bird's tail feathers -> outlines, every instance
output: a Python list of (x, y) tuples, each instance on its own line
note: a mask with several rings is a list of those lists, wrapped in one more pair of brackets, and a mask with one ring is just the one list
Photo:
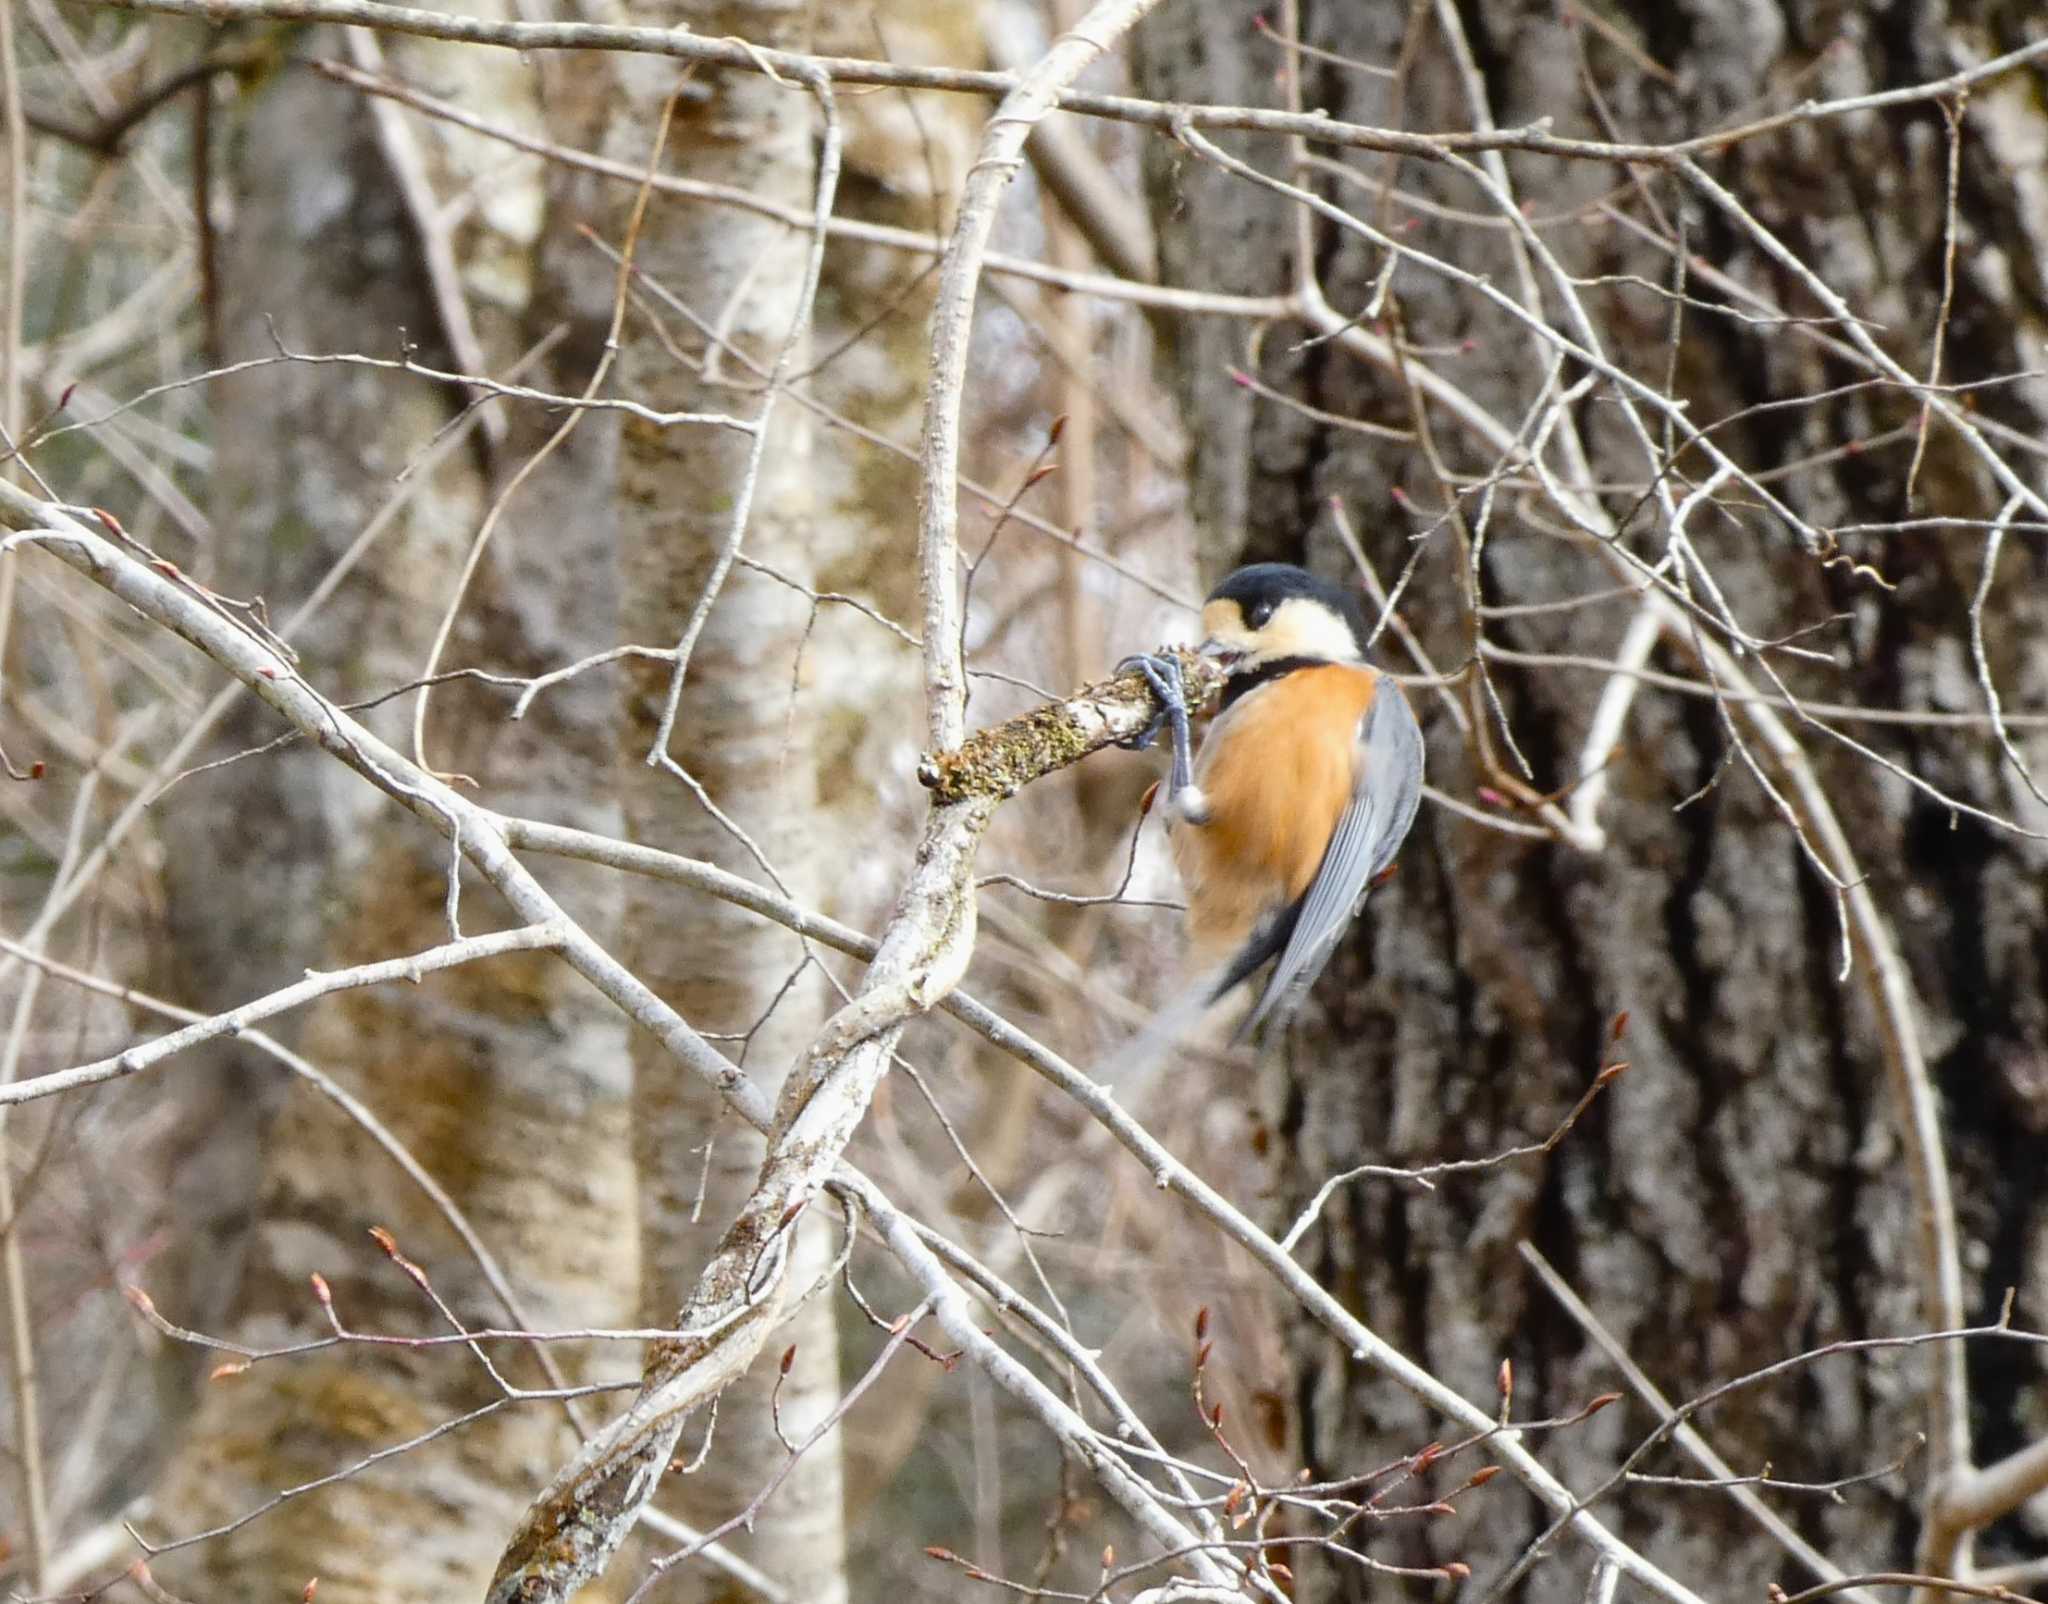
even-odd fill
[(1229, 973), (1229, 965), (1219, 965), (1194, 979), (1165, 1003), (1145, 1025), (1101, 1064), (1097, 1079), (1119, 1087), (1143, 1075), (1186, 1039), (1239, 979)]

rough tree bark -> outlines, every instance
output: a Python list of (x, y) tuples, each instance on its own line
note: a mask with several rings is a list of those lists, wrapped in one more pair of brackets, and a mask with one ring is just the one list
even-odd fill
[[(506, 1269), (529, 1318), (543, 1325), (629, 1324), (635, 1267), (623, 1030), (619, 1017), (547, 954), (530, 954), (404, 988), (357, 992), (310, 1011), (297, 1038), (300, 1050), (360, 1097), (458, 1201)], [(446, 845), (317, 753), (287, 750), (189, 780), (176, 812), (174, 914), (191, 1003), (224, 1007), (316, 967), (402, 953), (445, 940)], [(306, 72), (272, 77), (242, 103), (228, 167), (238, 207), (221, 268), (229, 361), (275, 352), (271, 329), (294, 350), (390, 353), (403, 332), (435, 366), (454, 360), (416, 231), (366, 100)], [(258, 1185), (208, 1197), (213, 1216), (240, 1200), (247, 1237), (231, 1314), (155, 1282), (172, 1319), (260, 1344), (324, 1332), (307, 1278), (317, 1271), (356, 1330), (435, 1331), (435, 1310), (364, 1233), (384, 1226), (468, 1324), (500, 1324), (509, 1316), (440, 1215), (346, 1117), (300, 1083), (272, 1098), (281, 1072), (254, 1053), (232, 1057), (207, 1157), (262, 1153)], [(500, 1534), (570, 1439), (558, 1405), (513, 1408), (156, 1565), (171, 1587), (215, 1600), (274, 1598), (319, 1575), (321, 1596), (344, 1600), (477, 1596), (489, 1576)], [(280, 620), (313, 588), (450, 419), (460, 399), (419, 380), (343, 368), (267, 367), (222, 385), (215, 585), (229, 595), (264, 594)], [(496, 1388), (467, 1353), (344, 1349), (212, 1383), (141, 1524), (156, 1541), (202, 1530), (492, 1398)], [(383, 691), (418, 674), (491, 490), (480, 432), (429, 477), (299, 641), (307, 676), (342, 701)], [(607, 524), (565, 486), (581, 463), (525, 493), (476, 585), (454, 649), (516, 672), (554, 665), (611, 638), (615, 594), (603, 580)], [(560, 784), (569, 764), (604, 777), (612, 739), (611, 693), (594, 679), (557, 688), (522, 725), (505, 723), (502, 693), (479, 692), (478, 716), (430, 720), (429, 759), (476, 777), (486, 798), (512, 812), (570, 809), (589, 828), (616, 827), (607, 783)], [(544, 195), (538, 166), (414, 125), (430, 180), (447, 191), (487, 163), (492, 197), (453, 238), (486, 360), (501, 370), (525, 347)], [(397, 42), (396, 62), (531, 124), (539, 122), (531, 78), (510, 57)], [(617, 918), (601, 876), (574, 870), (551, 882), (599, 933)], [(253, 707), (223, 739), (223, 752), (271, 738), (276, 725)], [(464, 930), (487, 929), (502, 913), (474, 887), (463, 898)], [(406, 740), (409, 699), (368, 714), (387, 739)], [(554, 420), (512, 421), (504, 446), (529, 450)], [(529, 1356), (500, 1356), (515, 1384), (545, 1385)], [(317, 53), (344, 55), (340, 35), (318, 35)]]
[[(1672, 1397), (1831, 1339), (1923, 1329), (1908, 1188), (1863, 989), (1837, 978), (1835, 904), (1752, 779), (1732, 768), (1712, 703), (1644, 690), (1612, 767), (1599, 856), (1495, 833), (1431, 808), (1290, 1046), (1267, 1071), (1258, 1119), (1273, 1140), (1277, 1219), (1289, 1219), (1331, 1172), (1485, 1154), (1545, 1132), (1589, 1081), (1612, 1016), (1627, 1009), (1629, 1074), (1554, 1155), (1424, 1191), (1377, 1180), (1346, 1187), (1300, 1250), (1321, 1278), (1414, 1357), (1481, 1400), (1512, 1356), (1522, 1417), (1570, 1409), (1621, 1381), (1516, 1254), (1532, 1239)], [(1958, 1185), (1969, 1316), (1988, 1319), (2015, 1285), (2020, 1323), (2040, 1327), (2048, 1217), (2028, 1154), (2048, 1119), (2042, 846), (1959, 819), (1822, 739), (1806, 743), (1908, 959)], [(1553, 116), (1559, 132), (1601, 137), (1589, 81), (1621, 138), (1670, 139), (1741, 119), (1753, 109), (1925, 81), (2026, 41), (2014, 7), (1922, 0), (1874, 8), (1697, 1), (1600, 7), (1599, 30), (1511, 0), (1470, 0), (1458, 8), (1501, 127)], [(1192, 431), (1206, 579), (1243, 558), (1305, 558), (1335, 576), (1353, 571), (1329, 529), (1328, 497), (1346, 497), (1372, 560), (1390, 582), (1442, 504), (1419, 454), (1259, 402), (1228, 382), (1245, 334), (1222, 320), (1183, 325), (1174, 360)], [(1927, 104), (1791, 129), (1746, 143), (1711, 167), (1920, 372), (1942, 292), (1947, 144), (1941, 108)], [(1980, 712), (1965, 623), (1984, 548), (1969, 530), (1844, 539), (1896, 592), (1802, 554), (1781, 530), (1725, 519), (1694, 526), (1735, 608), (1766, 638), (1844, 612), (1826, 643), (1841, 671), (1796, 676), (1810, 694), (1889, 707)], [(2034, 369), (2048, 300), (2036, 167), (2048, 128), (2038, 70), (1980, 89), (1965, 119), (1955, 295), (1944, 378), (1965, 382)], [(1702, 1424), (1737, 1469), (1824, 1480), (1892, 1462), (1924, 1424), (1925, 1354), (1836, 1359), (1714, 1409)], [(1286, 205), (1159, 142), (1149, 174), (1168, 281), (1268, 295), (1293, 284), (1295, 223)], [(1320, 58), (1303, 63), (1305, 102), (1354, 121), (1469, 128), (1473, 115), (1429, 7), (1307, 2), (1303, 38), (1356, 61), (1415, 60), (1399, 104), (1384, 80)], [(1812, 523), (1996, 514), (2004, 495), (1937, 430), (1909, 500), (1910, 436), (1793, 471), (1776, 487)], [(1292, 1452), (1321, 1474), (1361, 1470), (1432, 1439), (1439, 1426), (1304, 1324), (1295, 1331)], [(1799, 332), (1688, 315), (1676, 383), (1696, 422), (1862, 377)], [(1543, 377), (1524, 337), (1443, 280), (1405, 268), (1395, 282), (1406, 336), (1512, 427)], [(1185, 0), (1141, 31), (1140, 84), (1164, 98), (1278, 104), (1278, 65), (1228, 0)], [(1811, 1579), (1718, 1494), (1630, 1491), (1621, 1533), (1684, 1578), (1718, 1577), (1730, 1593)], [(1911, 1560), (1922, 1479), (1915, 1466), (1844, 1496), (1780, 1501), (1798, 1530), (1854, 1570)], [(1717, 438), (1760, 469), (1913, 423), (1911, 398), (1871, 389), (1734, 423)], [(1495, 672), (1539, 790), (1573, 781), (1600, 679), (1560, 667)], [(2011, 708), (2048, 700), (2042, 548), (2008, 544), (1984, 622), (1994, 671)], [(1398, 381), (1283, 327), (1264, 339), (1262, 378), (1321, 409), (1405, 426), (1410, 409)], [(1854, 730), (1951, 793), (2039, 828), (2043, 818), (1984, 731)], [(1364, 1544), (1386, 1560), (1498, 1567), (1543, 1525), (1519, 1494), (1489, 1490), (1457, 1519), (1389, 1526)], [(1978, 1462), (2016, 1450), (2043, 1429), (2037, 1353), (1985, 1343), (1968, 1360)], [(1592, 555), (1509, 520), (1486, 547), (1488, 600), (1543, 602), (1610, 584)], [(1643, 180), (1701, 260), (1811, 314), (1792, 283), (1670, 181)], [(1613, 356), (1654, 384), (1665, 372), (1668, 304), (1617, 286), (1588, 292)], [(1490, 638), (1523, 649), (1612, 656), (1628, 617), (1613, 605), (1492, 621)], [(1617, 169), (1511, 157), (1517, 192), (1545, 219), (1604, 195), (1643, 215)], [(1449, 537), (1436, 534), (1403, 611), (1444, 666), (1466, 653)], [(1545, 233), (1574, 271), (1671, 279), (1670, 257), (1620, 228), (1571, 222)], [(1590, 1487), (1655, 1419), (1633, 1401), (1545, 1444), (1566, 1479)], [(1395, 202), (1409, 239), (1509, 287), (1505, 233)], [(1469, 211), (1475, 191), (1440, 169), (1355, 157), (1364, 185), (1309, 180), (1333, 200), (1375, 217), (1377, 183)], [(1381, 261), (1353, 237), (1317, 230), (1318, 269), (1344, 313), (1365, 304)], [(1419, 692), (1436, 781), (1467, 797), (1482, 782), (1428, 692)], [(1607, 408), (1584, 414), (1597, 480), (1641, 480), (1642, 460)], [(2048, 401), (2038, 377), (1983, 391), (1982, 412), (2034, 437)], [(2041, 1553), (2040, 1528), (2020, 1517), (1985, 1535), (1980, 1562)], [(1377, 1597), (1371, 1576), (1318, 1564), (1304, 1598)], [(1493, 457), (1439, 413), (1436, 432), (1453, 470), (1486, 473)], [(1583, 1566), (1551, 1562), (1527, 1596), (1577, 1596)], [(1287, 176), (1284, 146), (1223, 141), (1266, 172)], [(1698, 1474), (1670, 1453), (1647, 1469)]]

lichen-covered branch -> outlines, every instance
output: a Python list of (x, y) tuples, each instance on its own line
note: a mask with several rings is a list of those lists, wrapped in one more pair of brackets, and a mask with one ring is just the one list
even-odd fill
[[(1144, 676), (1135, 671), (1085, 686), (1062, 700), (1046, 704), (976, 733), (954, 749), (925, 755), (917, 776), (942, 804), (977, 797), (1005, 799), (1033, 781), (1110, 746), (1143, 734), (1159, 707)], [(1222, 689), (1222, 666), (1183, 647), (1164, 651), (1179, 662), (1191, 712), (1197, 711)]]

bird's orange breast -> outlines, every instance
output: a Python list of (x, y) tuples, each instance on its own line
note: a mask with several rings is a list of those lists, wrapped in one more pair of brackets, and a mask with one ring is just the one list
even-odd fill
[(1313, 880), (1341, 815), (1354, 794), (1360, 722), (1373, 700), (1379, 678), (1371, 669), (1328, 663), (1297, 670), (1252, 691), (1218, 717), (1205, 740), (1195, 766), (1195, 779), (1210, 813), (1206, 823), (1179, 823), (1171, 831), (1171, 845), (1189, 902), (1189, 925), (1199, 963), (1217, 962), (1244, 945), (1262, 918), (1302, 897)]

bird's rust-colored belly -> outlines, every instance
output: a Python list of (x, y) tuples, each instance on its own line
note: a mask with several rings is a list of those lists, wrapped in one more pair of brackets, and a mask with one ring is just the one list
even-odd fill
[(1313, 880), (1341, 814), (1353, 797), (1358, 728), (1376, 690), (1377, 676), (1371, 670), (1335, 664), (1297, 670), (1249, 693), (1214, 722), (1196, 762), (1195, 778), (1210, 812), (1206, 824), (1180, 823), (1171, 830), (1171, 845), (1189, 902), (1189, 926), (1198, 963), (1219, 962), (1244, 945), (1262, 919), (1302, 897)]

